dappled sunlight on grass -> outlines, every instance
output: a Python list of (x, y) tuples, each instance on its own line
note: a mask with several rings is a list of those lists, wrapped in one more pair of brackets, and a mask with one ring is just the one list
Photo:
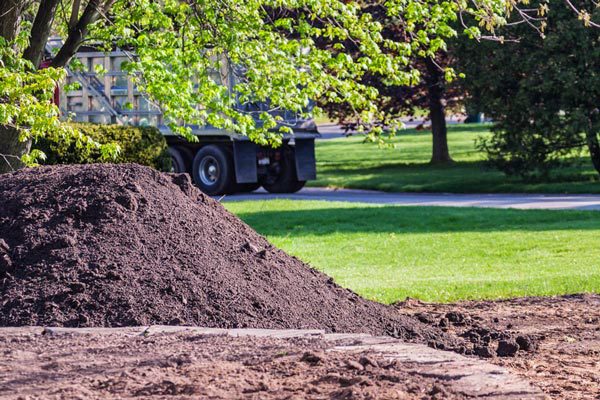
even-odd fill
[(380, 148), (376, 145), (362, 143), (362, 137), (354, 137), (319, 141), (317, 145), (318, 179), (308, 185), (411, 192), (452, 192), (457, 193), (500, 192), (589, 193), (600, 193), (600, 185), (597, 174), (586, 157), (580, 157), (574, 165), (557, 170), (542, 181), (523, 182), (520, 178), (510, 177), (486, 165), (484, 154), (476, 150), (475, 143), (478, 138), (488, 136), (489, 125), (453, 125), (449, 127), (449, 147), (455, 163), (447, 166), (429, 165), (431, 153), (431, 132), (410, 130), (404, 131), (393, 140), (397, 148)]

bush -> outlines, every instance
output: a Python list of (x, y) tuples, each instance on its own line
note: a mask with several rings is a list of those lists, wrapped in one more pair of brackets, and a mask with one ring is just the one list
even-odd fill
[[(101, 144), (116, 143), (120, 148), (120, 152), (116, 159), (110, 161), (117, 163), (135, 163), (152, 167), (158, 170), (167, 171), (171, 170), (171, 159), (167, 150), (167, 144), (164, 137), (156, 127), (141, 127), (84, 123), (70, 123), (71, 126), (90, 138)], [(78, 146), (72, 141), (61, 140), (55, 141), (44, 139), (35, 143), (33, 147), (42, 150), (46, 155), (46, 159), (43, 163), (47, 165), (62, 164), (84, 164), (104, 162), (104, 158), (99, 149), (88, 146)]]

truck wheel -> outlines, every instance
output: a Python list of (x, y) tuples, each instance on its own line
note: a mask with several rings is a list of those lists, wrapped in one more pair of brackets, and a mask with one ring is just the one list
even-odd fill
[(183, 154), (176, 148), (172, 147), (168, 147), (168, 151), (170, 155), (171, 159), (171, 172), (178, 173), (183, 173), (187, 172), (186, 165)]
[(283, 153), (283, 157), (280, 162), (280, 174), (274, 179), (269, 179), (263, 183), (263, 187), (270, 193), (294, 193), (303, 188), (306, 182), (297, 180), (295, 158), (293, 150), (288, 148)]
[(171, 157), (172, 163), (172, 167), (171, 172), (180, 173), (190, 173), (193, 159), (193, 154), (191, 150), (187, 148), (178, 146), (168, 147), (168, 151)]
[(235, 181), (234, 175), (233, 162), (227, 151), (216, 145), (207, 145), (199, 150), (193, 160), (192, 175), (194, 181), (203, 192), (209, 195), (216, 195), (228, 193), (233, 188)]
[(191, 173), (192, 166), (194, 157), (194, 152), (191, 148), (181, 146), (177, 146), (176, 148), (180, 153), (182, 155), (185, 167), (185, 172), (187, 173)]

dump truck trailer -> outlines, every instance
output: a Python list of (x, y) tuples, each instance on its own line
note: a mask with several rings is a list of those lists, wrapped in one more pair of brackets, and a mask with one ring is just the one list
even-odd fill
[[(257, 145), (244, 136), (210, 126), (190, 127), (198, 142), (189, 142), (172, 132), (165, 124), (160, 109), (138, 91), (129, 77), (121, 68), (121, 64), (131, 59), (131, 54), (123, 51), (102, 52), (90, 47), (82, 47), (76, 56), (83, 68), (77, 70), (67, 69), (67, 83), (78, 82), (79, 90), (59, 91), (59, 107), (63, 115), (70, 115), (73, 120), (80, 122), (156, 126), (166, 138), (172, 161), (173, 172), (189, 173), (197, 186), (207, 194), (216, 195), (253, 191), (262, 186), (271, 193), (291, 193), (300, 190), (308, 180), (316, 179), (314, 140), (319, 136), (315, 122), (312, 118), (301, 118), (295, 113), (278, 111), (284, 125), (292, 128), (293, 134), (283, 134), (282, 146), (275, 148)], [(268, 110), (268, 104), (252, 104), (252, 111)], [(97, 65), (105, 71), (101, 76), (96, 73)], [(224, 84), (233, 86), (229, 78)], [(52, 46), (50, 41), (49, 52)]]

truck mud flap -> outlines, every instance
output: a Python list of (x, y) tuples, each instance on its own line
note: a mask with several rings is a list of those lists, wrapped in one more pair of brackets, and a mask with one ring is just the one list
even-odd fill
[(315, 148), (314, 139), (310, 139), (295, 139), (295, 159), (297, 175), (297, 179), (300, 181), (316, 180), (316, 169)]
[(253, 183), (257, 182), (257, 152), (258, 146), (252, 142), (248, 141), (241, 141), (233, 140), (234, 160), (236, 183)]

